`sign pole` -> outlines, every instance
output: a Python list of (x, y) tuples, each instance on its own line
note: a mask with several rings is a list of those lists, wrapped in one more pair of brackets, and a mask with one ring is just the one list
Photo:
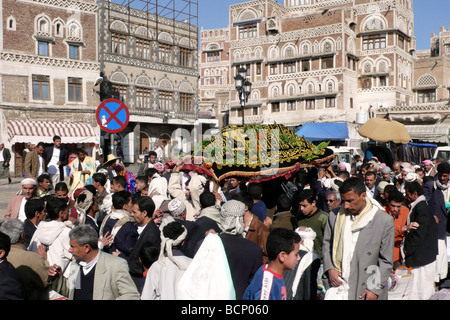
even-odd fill
[(114, 135), (112, 132), (110, 135), (110, 142), (111, 154), (113, 154), (114, 148)]
[(96, 115), (96, 119), (102, 130), (110, 134), (110, 148), (112, 154), (114, 150), (114, 134), (123, 131), (127, 127), (129, 120), (130, 115), (127, 106), (121, 101), (117, 99), (108, 99), (101, 102), (97, 109)]

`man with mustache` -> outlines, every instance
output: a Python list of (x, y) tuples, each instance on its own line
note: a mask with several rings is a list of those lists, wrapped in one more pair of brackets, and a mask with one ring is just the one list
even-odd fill
[(26, 217), (25, 212), (25, 203), (30, 199), (36, 196), (37, 186), (37, 181), (31, 178), (27, 178), (22, 180), (21, 185), (22, 188), (21, 193), (12, 197), (9, 202), (4, 216), (4, 220), (14, 219), (18, 218), (22, 221), (25, 221)]

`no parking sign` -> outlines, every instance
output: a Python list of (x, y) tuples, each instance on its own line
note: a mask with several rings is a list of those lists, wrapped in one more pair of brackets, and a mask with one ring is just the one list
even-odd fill
[(96, 113), (96, 117), (97, 121), (101, 128), (103, 130), (109, 133), (117, 133), (123, 131), (127, 127), (129, 120), (129, 111), (126, 105), (121, 101), (117, 99), (107, 99), (102, 102), (98, 107)]

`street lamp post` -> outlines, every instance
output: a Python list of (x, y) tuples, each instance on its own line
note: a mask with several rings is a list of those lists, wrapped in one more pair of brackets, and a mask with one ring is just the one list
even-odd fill
[(447, 89), (449, 93), (449, 98), (447, 104), (450, 104), (450, 86), (448, 86)]
[(244, 113), (245, 105), (248, 100), (248, 97), (250, 93), (251, 89), (252, 83), (250, 82), (246, 79), (247, 75), (247, 71), (246, 69), (241, 67), (238, 71), (238, 74), (234, 77), (235, 81), (235, 87), (238, 92), (239, 96), (240, 103), (242, 111), (242, 125), (244, 125)]

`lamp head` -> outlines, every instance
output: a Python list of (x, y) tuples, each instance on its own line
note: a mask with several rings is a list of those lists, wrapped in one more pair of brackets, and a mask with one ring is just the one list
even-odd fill
[(94, 86), (96, 86), (102, 83), (103, 82), (103, 78), (102, 77), (98, 77), (95, 81)]
[(238, 73), (244, 80), (247, 76), (247, 70), (245, 68), (241, 67), (240, 69), (239, 67)]
[(241, 75), (237, 75), (234, 77), (235, 81), (235, 86), (237, 90), (240, 90), (242, 88), (244, 80), (245, 79), (240, 76)]
[(251, 90), (252, 83), (246, 80), (243, 85), (244, 85), (244, 92), (247, 94), (249, 94)]

